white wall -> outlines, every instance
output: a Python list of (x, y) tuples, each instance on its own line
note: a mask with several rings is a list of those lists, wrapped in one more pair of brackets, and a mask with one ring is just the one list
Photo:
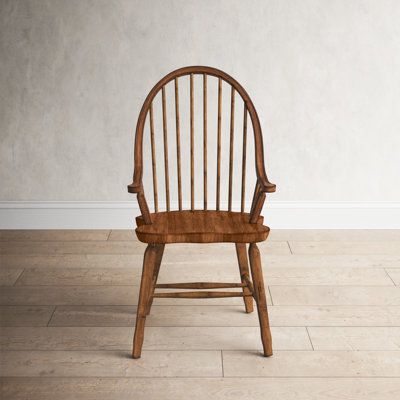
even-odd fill
[[(264, 131), (268, 173), (279, 189), (270, 199), (295, 205), (317, 203), (317, 208), (326, 202), (347, 202), (361, 206), (378, 204), (383, 210), (387, 204), (397, 213), (388, 218), (389, 222), (399, 218), (400, 182), (400, 2), (396, 0), (337, 0), (181, 1), (35, 0), (1, 0), (0, 55), (1, 109), (0, 198), (7, 213), (19, 201), (132, 201), (125, 188), (132, 175), (134, 127), (141, 104), (152, 85), (166, 73), (181, 66), (197, 64), (215, 66), (233, 75), (249, 92), (257, 108)], [(17, 224), (15, 215), (9, 225)]]

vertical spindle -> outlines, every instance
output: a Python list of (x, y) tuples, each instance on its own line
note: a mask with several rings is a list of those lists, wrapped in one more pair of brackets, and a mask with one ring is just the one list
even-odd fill
[(231, 88), (231, 106), (230, 129), (230, 142), (229, 165), (229, 181), (228, 204), (228, 211), (232, 211), (232, 195), (233, 173), (233, 163), (234, 141), (234, 117), (235, 95), (235, 90), (233, 86)]
[(207, 75), (203, 73), (203, 165), (204, 163), (203, 170), (203, 186), (204, 186), (203, 190), (204, 198), (204, 210), (207, 210)]
[(152, 165), (153, 186), (154, 204), (154, 208), (155, 212), (158, 212), (158, 202), (157, 183), (156, 162), (156, 153), (154, 135), (154, 127), (153, 110), (153, 106), (151, 102), (150, 107), (150, 116), (150, 133), (151, 143)]
[(217, 188), (216, 193), (216, 210), (219, 211), (220, 209), (220, 176), (221, 154), (221, 121), (222, 99), (222, 80), (220, 77), (218, 80), (218, 111), (217, 134), (217, 171), (216, 184)]
[(242, 214), (244, 212), (245, 204), (245, 195), (246, 173), (246, 162), (247, 140), (247, 108), (245, 102), (244, 104), (243, 126), (243, 135), (242, 156), (242, 177), (241, 198), (241, 210)]
[(168, 141), (167, 126), (166, 107), (165, 90), (165, 86), (163, 86), (162, 89), (162, 106), (163, 126), (164, 146), (164, 150), (165, 178), (166, 200), (166, 207), (167, 211), (170, 211), (170, 204), (169, 183), (169, 179), (168, 156)]
[(255, 186), (253, 197), (253, 200), (251, 206), (250, 213), (252, 216), (254, 209), (256, 203), (257, 203), (260, 191), (260, 185), (257, 179)]
[(190, 158), (191, 180), (191, 209), (193, 212), (194, 208), (194, 96), (193, 77), (193, 73), (191, 73), (190, 76)]
[(181, 173), (181, 161), (180, 138), (180, 126), (179, 103), (179, 97), (178, 82), (178, 78), (175, 78), (175, 105), (176, 127), (176, 135), (177, 157), (177, 169), (178, 191), (178, 200), (179, 210), (182, 210), (182, 196)]

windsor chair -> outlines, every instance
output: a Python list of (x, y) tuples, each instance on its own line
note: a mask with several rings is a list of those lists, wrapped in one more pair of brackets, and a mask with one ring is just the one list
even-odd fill
[[(246, 313), (253, 312), (253, 297), (258, 312), (264, 356), (272, 356), (272, 344), (261, 264), (260, 253), (256, 243), (266, 240), (270, 229), (263, 225), (263, 218), (260, 214), (267, 194), (275, 191), (276, 186), (268, 181), (265, 171), (261, 127), (254, 105), (245, 90), (237, 81), (227, 74), (214, 68), (202, 66), (180, 68), (168, 74), (155, 85), (146, 98), (139, 115), (135, 136), (133, 181), (128, 187), (128, 192), (136, 194), (141, 213), (136, 219), (137, 226), (136, 233), (139, 240), (147, 244), (144, 257), (132, 354), (133, 358), (140, 358), (144, 335), (145, 322), (154, 298), (198, 298), (243, 297)], [(227, 283), (205, 282), (156, 284), (165, 245), (171, 243), (216, 243), (227, 242), (235, 243), (241, 283)], [(190, 171), (190, 209), (184, 209), (182, 198), (181, 125), (179, 95), (179, 83), (182, 78), (189, 79), (190, 87)], [(218, 91), (216, 131), (217, 135), (216, 166), (216, 190), (215, 209), (211, 208), (208, 196), (208, 120), (208, 104), (207, 99), (208, 75), (218, 82)], [(202, 75), (203, 134), (202, 148), (203, 168), (203, 209), (195, 209), (195, 168), (194, 75)], [(169, 156), (167, 118), (166, 84), (174, 82), (175, 110), (176, 170), (178, 204), (178, 210), (171, 210), (168, 156)], [(240, 211), (232, 211), (234, 153), (233, 149), (235, 132), (234, 121), (235, 93), (238, 93), (243, 101), (243, 109), (241, 194)], [(227, 210), (221, 210), (221, 150), (222, 84), (230, 86), (230, 96), (228, 190)], [(166, 211), (160, 211), (158, 203), (157, 164), (153, 104), (153, 99), (161, 91), (165, 193)], [(254, 135), (255, 166), (256, 180), (250, 211), (245, 213), (246, 203), (246, 186), (247, 118), (249, 114)], [(148, 119), (151, 149), (151, 166), (153, 181), (154, 213), (150, 212), (145, 196), (143, 182), (143, 139), (146, 118)], [(196, 291), (159, 292), (155, 289), (200, 289)], [(251, 280), (245, 244), (249, 244)], [(206, 289), (239, 288), (240, 291), (219, 291)]]

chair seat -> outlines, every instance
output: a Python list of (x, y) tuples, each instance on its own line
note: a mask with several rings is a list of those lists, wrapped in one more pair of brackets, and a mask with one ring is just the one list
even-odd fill
[(152, 224), (145, 225), (142, 217), (137, 217), (136, 221), (138, 226), (136, 229), (137, 236), (140, 241), (146, 243), (209, 243), (220, 242), (251, 243), (260, 242), (266, 240), (269, 233), (269, 228), (263, 225), (263, 217), (259, 217), (257, 223), (249, 223), (250, 214), (246, 213), (222, 211), (185, 210), (181, 211), (160, 212), (150, 214), (152, 222)]

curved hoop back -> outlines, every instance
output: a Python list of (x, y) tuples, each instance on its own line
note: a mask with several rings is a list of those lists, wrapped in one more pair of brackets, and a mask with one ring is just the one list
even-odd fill
[[(244, 212), (245, 204), (245, 179), (247, 132), (247, 114), (251, 120), (254, 134), (255, 164), (257, 179), (254, 198), (258, 198), (264, 192), (274, 191), (274, 185), (269, 183), (265, 172), (264, 161), (262, 131), (256, 110), (249, 96), (245, 90), (234, 78), (222, 71), (214, 68), (203, 66), (191, 66), (178, 69), (170, 73), (163, 78), (151, 89), (144, 102), (138, 118), (136, 129), (134, 155), (135, 159), (133, 181), (128, 187), (128, 191), (138, 194), (138, 200), (145, 223), (151, 223), (148, 207), (144, 196), (142, 180), (143, 174), (143, 137), (146, 118), (149, 117), (152, 164), (154, 204), (154, 211), (158, 213), (158, 200), (154, 130), (153, 101), (157, 94), (161, 91), (162, 103), (162, 115), (163, 129), (166, 202), (166, 210), (170, 211), (169, 175), (168, 160), (168, 145), (166, 99), (165, 87), (169, 82), (174, 81), (177, 160), (178, 200), (179, 210), (182, 210), (182, 189), (181, 166), (179, 98), (179, 77), (190, 76), (190, 209), (194, 210), (195, 206), (194, 197), (194, 129), (194, 75), (203, 75), (203, 178), (204, 210), (208, 210), (207, 184), (207, 76), (218, 78), (218, 99), (217, 158), (216, 195), (216, 210), (220, 210), (220, 176), (221, 154), (221, 112), (222, 82), (227, 82), (231, 86), (230, 111), (229, 180), (228, 197), (228, 211), (232, 211), (233, 158), (235, 93), (239, 94), (244, 103), (243, 114), (242, 172), (241, 183), (241, 212)], [(252, 210), (257, 206), (253, 198)]]

